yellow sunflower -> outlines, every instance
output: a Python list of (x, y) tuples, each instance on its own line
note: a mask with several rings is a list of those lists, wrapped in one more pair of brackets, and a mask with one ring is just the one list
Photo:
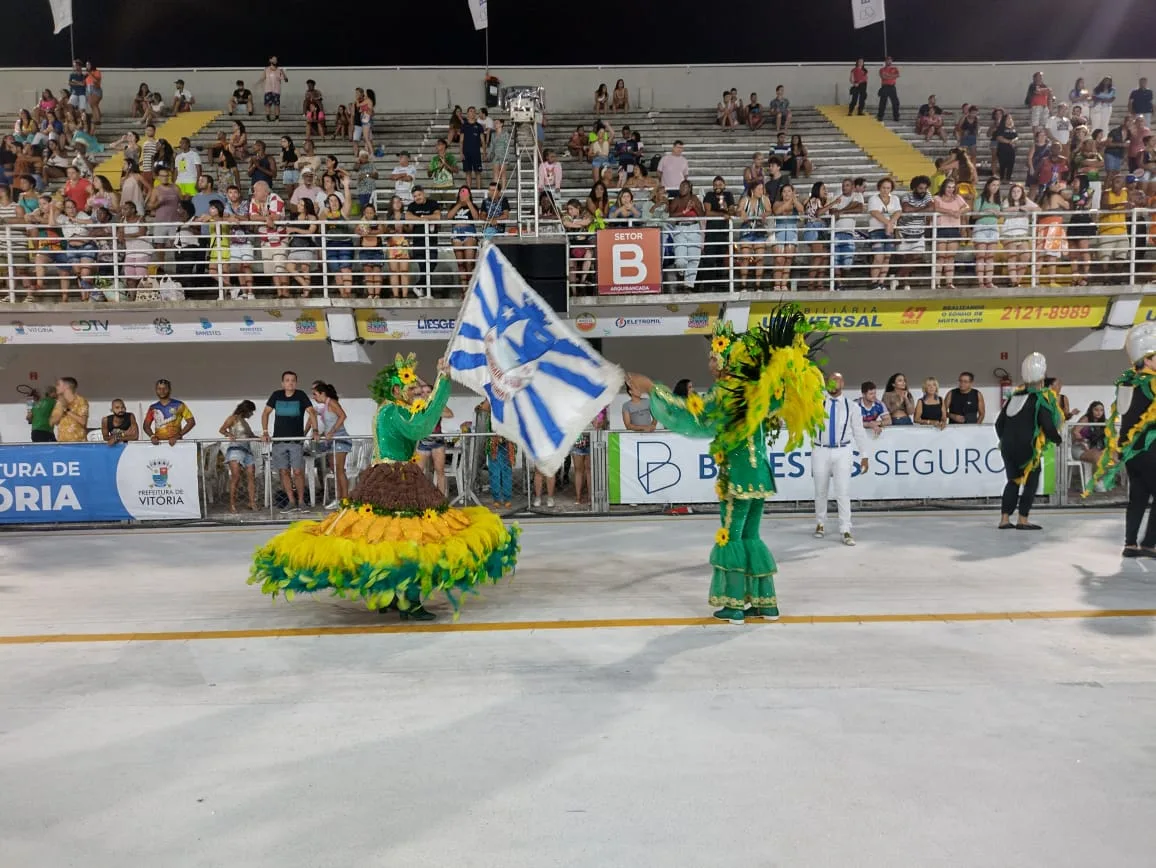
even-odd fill
[(419, 454), (415, 453), (412, 457), (411, 455), (410, 463), (419, 464), (421, 463), (421, 458)]
[(438, 517), (438, 513), (432, 509), (426, 509), (423, 514), (422, 518), (427, 521), (436, 519)]
[(428, 405), (424, 399), (418, 398), (411, 403), (409, 407), (411, 413), (415, 415), (425, 410)]
[(731, 343), (730, 339), (723, 335), (717, 335), (712, 339), (711, 348), (714, 353), (720, 354), (725, 352)]
[(726, 458), (726, 454), (720, 451), (713, 453), (712, 457), (717, 466), (723, 464)]
[(723, 547), (728, 545), (730, 537), (728, 529), (724, 527), (719, 529), (716, 533), (715, 540), (716, 545)]
[(692, 415), (697, 416), (703, 412), (704, 406), (704, 401), (700, 395), (692, 392), (688, 396), (686, 400), (686, 408)]
[(368, 504), (363, 504), (358, 511), (361, 515), (368, 516), (374, 514), (374, 510), (372, 506)]
[(398, 377), (400, 382), (404, 385), (409, 385), (416, 382), (417, 377), (412, 367), (405, 366), (398, 369)]

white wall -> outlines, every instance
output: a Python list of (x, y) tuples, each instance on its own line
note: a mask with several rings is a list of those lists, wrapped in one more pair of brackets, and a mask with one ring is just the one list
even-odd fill
[[(0, 435), (5, 443), (27, 440), (23, 400), (15, 390), (36, 372), (41, 389), (63, 375), (75, 376), (92, 407), (91, 425), (95, 426), (113, 398), (124, 398), (136, 413), (153, 400), (153, 382), (162, 377), (173, 381), (175, 396), (187, 401), (200, 422), (194, 436), (211, 437), (239, 400), (249, 398), (261, 407), (286, 367), (297, 371), (303, 385), (320, 378), (335, 384), (349, 416), (349, 429), (356, 434), (368, 433), (373, 410), (366, 388), (379, 366), (389, 363), (395, 352), (417, 352), (421, 376), (433, 379), (435, 359), (445, 346), (436, 342), (381, 342), (368, 347), (372, 365), (341, 365), (334, 363), (326, 343), (257, 345), (221, 344), (208, 348), (194, 344), (160, 345), (0, 347)], [(830, 340), (828, 372), (841, 371), (853, 390), (865, 379), (875, 380), (881, 388), (891, 373), (904, 371), (915, 388), (928, 375), (937, 377), (943, 389), (953, 386), (960, 370), (972, 370), (990, 402), (998, 402), (998, 382), (992, 369), (1003, 366), (1017, 378), (1020, 359), (1032, 351), (1042, 351), (1050, 360), (1052, 371), (1062, 377), (1073, 407), (1085, 408), (1090, 400), (1111, 401), (1113, 381), (1126, 362), (1122, 352), (1066, 353), (1085, 332), (1078, 330), (1023, 330), (1003, 332), (950, 332), (914, 335), (856, 335)], [(669, 384), (687, 376), (700, 386), (710, 381), (706, 363), (706, 341), (701, 337), (681, 337), (604, 339), (603, 352), (610, 360)], [(445, 424), (447, 432), (472, 417), (477, 398), (459, 389), (450, 405), (456, 416)], [(610, 416), (614, 425), (620, 427), (619, 397)]]
[[(675, 108), (715, 106), (722, 90), (735, 86), (744, 94), (756, 89), (767, 98), (777, 84), (785, 85), (788, 96), (800, 106), (845, 101), (852, 58), (845, 64), (786, 64), (496, 68), (491, 71), (505, 83), (545, 86), (548, 108), (571, 111), (590, 108), (596, 85), (624, 77), (639, 107)], [(954, 108), (967, 101), (1020, 108), (1032, 71), (1041, 70), (1052, 87), (1065, 95), (1078, 76), (1090, 81), (1110, 74), (1125, 96), (1142, 74), (1156, 81), (1156, 60), (1101, 60), (1031, 61), (1019, 63), (907, 64), (897, 57), (902, 73), (898, 89), (905, 104), (921, 104), (928, 93), (937, 93), (941, 105)], [(285, 105), (295, 105), (310, 77), (330, 99), (348, 99), (356, 86), (371, 87), (377, 92), (379, 110), (428, 112), (455, 104), (483, 103), (483, 69), (475, 67), (381, 68), (290, 68)], [(252, 84), (259, 72), (254, 69), (193, 69), (104, 69), (104, 109), (111, 114), (127, 114), (133, 96), (142, 80), (167, 94), (176, 78), (183, 78), (203, 108), (223, 108), (239, 77)], [(64, 87), (68, 72), (58, 68), (0, 69), (0, 112), (13, 112), (32, 104), (44, 86)], [(869, 63), (876, 70), (878, 59)]]

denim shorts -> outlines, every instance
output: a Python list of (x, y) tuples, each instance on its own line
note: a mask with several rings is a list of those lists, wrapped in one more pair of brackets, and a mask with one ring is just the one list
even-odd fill
[(318, 441), (318, 448), (321, 453), (326, 454), (332, 453), (343, 454), (351, 453), (352, 449), (352, 440), (344, 438), (336, 438), (332, 440), (326, 440), (322, 439)]
[(994, 244), (998, 242), (999, 238), (999, 231), (997, 226), (984, 224), (973, 227), (973, 242), (976, 244)]
[(610, 157), (599, 156), (592, 159), (592, 167), (596, 169), (601, 169), (610, 168), (614, 163)]
[(440, 449), (445, 450), (445, 441), (439, 438), (426, 438), (417, 443), (416, 451), (423, 454), (428, 454)]
[(775, 243), (781, 245), (794, 245), (798, 243), (799, 233), (798, 227), (793, 226), (789, 227), (784, 227), (776, 228), (774, 232)]
[(366, 263), (372, 262), (375, 263), (382, 263), (384, 260), (384, 252), (382, 248), (379, 247), (375, 248), (363, 248), (359, 250), (357, 259), (361, 262)]
[(874, 253), (892, 253), (896, 248), (897, 243), (895, 238), (887, 235), (885, 230), (878, 229), (869, 231), (869, 236), (872, 241), (871, 248)]
[(255, 465), (255, 459), (250, 449), (242, 446), (230, 446), (226, 451), (225, 457), (226, 463), (231, 463), (235, 462), (244, 467), (251, 467)]
[(299, 170), (286, 168), (283, 172), (283, 183), (288, 186), (297, 184), (300, 178), (300, 174)]
[(852, 267), (855, 253), (854, 233), (845, 231), (837, 231), (835, 234), (834, 250), (836, 267), (843, 268)]

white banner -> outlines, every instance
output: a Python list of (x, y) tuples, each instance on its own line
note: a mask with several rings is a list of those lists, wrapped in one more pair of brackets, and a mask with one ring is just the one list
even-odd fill
[(73, 25), (73, 20), (72, 0), (49, 0), (54, 22), (54, 35), (60, 33), (65, 29)]
[(885, 19), (885, 5), (884, 0), (851, 0), (854, 28), (859, 29), (875, 24), (882, 23)]
[(475, 30), (483, 30), (488, 28), (488, 5), (487, 0), (468, 0), (469, 7), (474, 24)]
[[(879, 438), (873, 438), (868, 471), (862, 475), (856, 462), (850, 494), (855, 499), (879, 500), (896, 499), (997, 497), (1002, 491), (1006, 478), (994, 426), (958, 425), (942, 429), (907, 426), (888, 427)], [(662, 431), (651, 434), (617, 433), (609, 434), (609, 478), (611, 503), (703, 503), (717, 501), (713, 487), (718, 473), (707, 440), (694, 440)], [(793, 452), (784, 452), (785, 435), (768, 448), (768, 457), (777, 483), (777, 499), (806, 501), (814, 498), (809, 444)], [(1047, 463), (1041, 478), (1043, 492), (1054, 490), (1054, 469)]]
[(17, 345), (44, 344), (85, 344), (243, 342), (325, 340), (327, 332), (324, 310), (225, 310), (215, 309), (199, 315), (194, 311), (137, 312), (133, 311), (81, 312), (82, 319), (72, 319), (68, 313), (55, 314), (21, 313), (19, 318), (0, 320), (0, 344)]

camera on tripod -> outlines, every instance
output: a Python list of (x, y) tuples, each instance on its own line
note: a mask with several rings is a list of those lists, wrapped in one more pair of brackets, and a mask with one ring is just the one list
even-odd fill
[(509, 86), (502, 89), (502, 106), (506, 109), (510, 121), (515, 124), (534, 124), (538, 122), (543, 111), (544, 103), (544, 88), (535, 86)]

